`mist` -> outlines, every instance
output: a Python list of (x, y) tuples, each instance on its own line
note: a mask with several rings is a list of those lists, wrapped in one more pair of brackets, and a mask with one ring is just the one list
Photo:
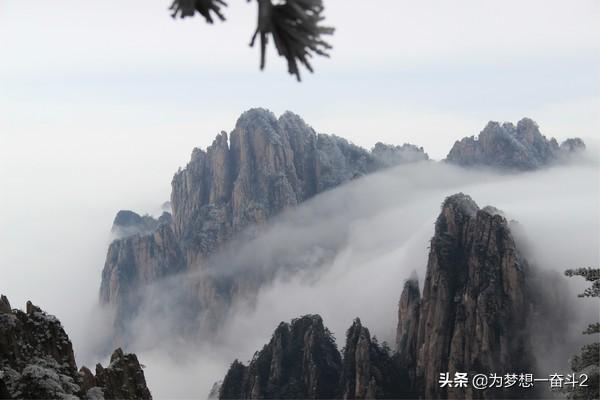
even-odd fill
[[(218, 332), (201, 332), (192, 340), (179, 334), (176, 325), (185, 323), (176, 307), (176, 288), (189, 276), (177, 277), (150, 289), (155, 299), (134, 323), (139, 340), (124, 351), (137, 353), (154, 396), (174, 398), (206, 397), (213, 383), (223, 378), (230, 363), (237, 358), (245, 362), (268, 341), (276, 325), (306, 313), (318, 313), (343, 347), (345, 331), (355, 317), (360, 317), (371, 333), (393, 345), (397, 316), (396, 308), (404, 280), (415, 270), (422, 285), (435, 220), (445, 197), (460, 191), (471, 195), (481, 208), (490, 204), (504, 211), (508, 219), (517, 220), (521, 228), (516, 238), (532, 265), (561, 274), (565, 268), (599, 265), (599, 175), (597, 150), (589, 145), (588, 157), (579, 162), (521, 174), (506, 174), (482, 170), (467, 170), (436, 162), (410, 164), (371, 175), (320, 195), (279, 216), (262, 228), (246, 234), (208, 262), (208, 268), (192, 274), (228, 275), (254, 271), (270, 278), (256, 294), (230, 308)], [(110, 225), (117, 210), (125, 207), (141, 213), (159, 214), (161, 203), (169, 197), (169, 181), (176, 164), (150, 168), (145, 163), (134, 166), (122, 177), (123, 164), (98, 166), (83, 164), (76, 168), (66, 164), (45, 169), (44, 180), (36, 163), (17, 172), (1, 171), (8, 189), (3, 195), (0, 264), (4, 284), (2, 290), (16, 307), (22, 308), (29, 299), (60, 319), (73, 342), (78, 365), (92, 366), (97, 362), (105, 362), (109, 354), (98, 352), (110, 334), (111, 314), (97, 307), (101, 272), (110, 238)], [(564, 348), (552, 361), (554, 366), (578, 350), (575, 341), (587, 339), (579, 333), (597, 316), (598, 306), (591, 300), (576, 298), (586, 284), (581, 280), (564, 278), (574, 307), (569, 326), (574, 348)]]
[[(339, 349), (344, 346), (346, 330), (357, 316), (380, 341), (387, 341), (393, 348), (397, 318), (397, 303), (405, 280), (415, 270), (422, 286), (428, 255), (428, 246), (442, 202), (447, 196), (459, 192), (470, 194), (481, 208), (490, 204), (503, 211), (508, 220), (519, 221), (514, 233), (518, 246), (531, 265), (544, 273), (541, 282), (562, 304), (560, 318), (565, 331), (557, 330), (562, 339), (540, 337), (536, 350), (543, 350), (545, 368), (554, 368), (553, 372), (568, 372), (568, 359), (587, 338), (580, 334), (588, 323), (597, 319), (598, 304), (576, 297), (586, 286), (584, 282), (562, 276), (566, 268), (599, 265), (599, 177), (597, 161), (587, 159), (579, 163), (515, 175), (482, 170), (466, 170), (442, 163), (424, 162), (402, 166), (365, 177), (323, 194), (275, 218), (265, 226), (242, 234), (243, 241), (234, 241), (197, 271), (162, 282), (149, 290), (148, 304), (134, 323), (135, 341), (132, 348), (147, 367), (145, 372), (152, 390), (159, 397), (205, 397), (215, 382), (223, 378), (230, 363), (235, 359), (246, 362), (267, 343), (278, 323), (306, 314), (320, 314), (336, 338)], [(177, 298), (186, 282), (206, 276), (232, 275), (254, 273), (266, 280), (255, 295), (250, 295), (223, 312), (226, 317), (216, 332), (200, 328), (194, 338), (185, 337), (178, 328), (190, 323)], [(559, 313), (539, 322), (555, 326)], [(549, 353), (541, 343), (561, 346)]]

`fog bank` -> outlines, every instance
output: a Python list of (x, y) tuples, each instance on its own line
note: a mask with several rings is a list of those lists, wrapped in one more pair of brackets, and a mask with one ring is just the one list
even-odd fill
[(553, 365), (564, 366), (562, 372), (566, 372), (568, 355), (576, 353), (578, 343), (589, 338), (579, 335), (588, 322), (597, 319), (598, 305), (575, 296), (585, 287), (585, 282), (562, 277), (562, 270), (571, 267), (600, 265), (598, 246), (599, 240), (598, 169), (595, 163), (587, 162), (516, 175), (501, 174), (488, 171), (469, 171), (438, 163), (422, 163), (404, 166), (366, 177), (321, 195), (278, 217), (256, 237), (230, 254), (223, 254), (213, 260), (214, 273), (235, 274), (243, 267), (273, 270), (276, 279), (261, 289), (256, 301), (238, 304), (220, 331), (208, 337), (201, 336), (197, 343), (181, 342), (178, 336), (168, 334), (176, 321), (164, 316), (137, 320), (143, 339), (136, 350), (147, 367), (146, 373), (156, 397), (205, 397), (214, 382), (223, 378), (229, 364), (236, 358), (245, 362), (270, 339), (272, 332), (279, 323), (307, 313), (319, 313), (335, 336), (340, 348), (344, 345), (345, 331), (358, 316), (374, 335), (393, 344), (397, 319), (397, 304), (404, 280), (416, 269), (422, 285), (428, 254), (428, 242), (433, 233), (435, 220), (445, 197), (461, 191), (472, 196), (479, 206), (492, 205), (504, 211), (508, 219), (518, 221), (521, 229), (517, 237), (518, 243), (532, 264), (544, 271), (556, 271), (559, 287), (564, 283), (568, 289), (567, 300), (580, 306), (573, 310), (568, 325), (570, 348), (556, 349)]

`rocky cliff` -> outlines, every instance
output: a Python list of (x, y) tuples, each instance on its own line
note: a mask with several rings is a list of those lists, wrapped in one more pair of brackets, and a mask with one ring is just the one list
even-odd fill
[(147, 387), (144, 374), (140, 364), (135, 354), (125, 354), (120, 347), (113, 352), (110, 359), (110, 363), (107, 367), (97, 364), (95, 370), (95, 377), (88, 368), (82, 367), (79, 374), (82, 378), (82, 389), (88, 393), (91, 391), (101, 391), (105, 399), (152, 399), (151, 393)]
[(290, 324), (282, 322), (275, 331), (270, 341), (261, 351), (257, 352), (249, 365), (245, 366), (236, 360), (231, 366), (221, 385), (219, 397), (224, 399), (237, 398), (266, 398), (297, 399), (336, 398), (342, 367), (340, 355), (330, 333), (324, 326), (320, 316), (308, 315), (294, 320)]
[(117, 305), (116, 310), (118, 323), (125, 321), (127, 317), (135, 315), (141, 301), (143, 287), (163, 278), (184, 270), (186, 266), (186, 261), (170, 224), (164, 224), (148, 234), (136, 234), (115, 240), (110, 244), (102, 275), (100, 291), (100, 301), (104, 304), (111, 303)]
[(416, 391), (416, 382), (417, 346), (421, 298), (416, 272), (405, 283), (399, 302), (398, 309), (398, 320), (396, 334), (396, 348), (399, 356), (400, 364), (408, 371), (410, 387), (411, 391)]
[(423, 149), (412, 145), (392, 146), (379, 143), (369, 152), (337, 136), (318, 134), (298, 116), (288, 111), (278, 119), (267, 110), (253, 109), (242, 114), (229, 136), (223, 131), (206, 150), (195, 149), (188, 166), (173, 176), (171, 202), (174, 220), (173, 229), (191, 265), (197, 262), (220, 246), (235, 233), (250, 225), (261, 223), (284, 210), (310, 198), (318, 193), (387, 166), (427, 159)]
[[(397, 352), (393, 354), (373, 340), (368, 331), (357, 318), (347, 333), (340, 372), (336, 364), (320, 364), (320, 368), (330, 368), (330, 375), (340, 374), (337, 398), (533, 398), (541, 396), (537, 388), (505, 387), (491, 387), (484, 390), (476, 390), (469, 384), (465, 387), (442, 387), (439, 382), (440, 373), (449, 373), (450, 379), (458, 372), (467, 373), (470, 378), (478, 373), (488, 374), (536, 373), (536, 363), (532, 350), (532, 314), (544, 293), (531, 289), (530, 268), (518, 250), (507, 221), (497, 209), (488, 206), (482, 209), (468, 196), (461, 193), (449, 197), (443, 202), (431, 243), (422, 296), (415, 275), (405, 282), (398, 309)], [(236, 362), (231, 367), (221, 389), (221, 398), (255, 398), (270, 397), (263, 392), (239, 389), (240, 385), (229, 382), (257, 382), (255, 373), (250, 368)], [(289, 376), (275, 373), (280, 388), (290, 384)], [(276, 347), (278, 332), (263, 351), (270, 355)], [(252, 361), (251, 366), (258, 368), (260, 356)], [(302, 350), (295, 348), (296, 359), (301, 359)], [(270, 376), (274, 370), (265, 367), (264, 374)], [(270, 393), (277, 393), (277, 388), (270, 386)], [(262, 365), (273, 365), (270, 359)], [(265, 383), (271, 379), (263, 376)]]
[(413, 397), (408, 380), (407, 369), (402, 367), (397, 356), (392, 354), (389, 348), (380, 345), (372, 338), (368, 329), (362, 325), (360, 319), (356, 318), (346, 334), (346, 343), (343, 353), (343, 369), (339, 392), (344, 399), (405, 398)]
[[(157, 220), (128, 211), (119, 212), (112, 227), (117, 239), (110, 244), (103, 271), (100, 293), (101, 303), (117, 307), (117, 323), (121, 324), (135, 315), (141, 303), (143, 288), (166, 277), (185, 271), (206, 270), (206, 260), (243, 231), (260, 225), (273, 216), (328, 189), (377, 170), (398, 164), (428, 159), (423, 149), (412, 145), (394, 146), (379, 143), (369, 152), (337, 136), (318, 134), (297, 115), (287, 112), (277, 118), (268, 110), (255, 109), (242, 113), (230, 135), (223, 131), (206, 150), (195, 149), (187, 166), (176, 173), (172, 181), (171, 208), (173, 214), (165, 213)], [(207, 312), (203, 319), (215, 320), (242, 293), (255, 291), (264, 277), (239, 274), (234, 278), (216, 278), (208, 276), (191, 281), (183, 291), (191, 297), (182, 301), (198, 314)]]
[(129, 210), (120, 210), (115, 217), (111, 231), (115, 237), (118, 239), (139, 234), (145, 234), (153, 232), (162, 225), (169, 225), (171, 222), (171, 213), (165, 212), (157, 219), (156, 219), (149, 215), (140, 216), (139, 214)]
[[(430, 398), (499, 398), (531, 396), (532, 392), (522, 394), (517, 388), (484, 390), (473, 392), (472, 388), (453, 388), (441, 387), (438, 381), (440, 372), (448, 372), (452, 376), (458, 372), (491, 374), (505, 374), (517, 371), (534, 371), (535, 367), (527, 325), (531, 302), (527, 285), (528, 265), (517, 249), (506, 219), (493, 207), (479, 208), (468, 195), (458, 194), (449, 197), (445, 200), (435, 226), (435, 234), (432, 238), (423, 292), (418, 312), (404, 305), (410, 301), (400, 302), (400, 343), (407, 360), (416, 360), (416, 384), (422, 396)], [(413, 285), (407, 284), (401, 299), (417, 301)], [(413, 324), (418, 324), (418, 330), (406, 329)], [(416, 348), (411, 346), (416, 341)]]
[(15, 399), (19, 398), (36, 399), (74, 398), (107, 399), (152, 399), (146, 384), (143, 371), (134, 354), (124, 354), (119, 348), (114, 352), (109, 366), (105, 368), (98, 364), (95, 377), (85, 366), (78, 373), (71, 342), (57, 318), (46, 313), (31, 303), (27, 303), (26, 312), (16, 309), (12, 309), (6, 296), (1, 296), (0, 301), (0, 398)]
[(532, 120), (528, 118), (523, 118), (517, 124), (507, 123), (489, 122), (477, 138), (472, 136), (464, 138), (456, 142), (447, 156), (446, 161), (463, 166), (487, 166), (497, 168), (515, 170), (530, 170), (553, 164), (567, 159), (572, 155), (585, 149), (585, 143), (579, 138), (566, 139), (560, 146), (554, 138), (548, 139), (540, 133), (538, 125)]
[(368, 328), (363, 327), (359, 319), (355, 320), (346, 335), (346, 343), (342, 355), (338, 350), (330, 333), (323, 325), (321, 317), (317, 315), (307, 315), (294, 320), (289, 324), (282, 322), (275, 331), (271, 340), (261, 351), (257, 352), (248, 367), (236, 360), (232, 364), (220, 387), (219, 399), (262, 398), (282, 398), (295, 399), (300, 398), (323, 399), (340, 398), (349, 399), (388, 398), (410, 398), (414, 394), (405, 389), (408, 385), (406, 370), (401, 368), (397, 359), (385, 345), (381, 345), (371, 338)]

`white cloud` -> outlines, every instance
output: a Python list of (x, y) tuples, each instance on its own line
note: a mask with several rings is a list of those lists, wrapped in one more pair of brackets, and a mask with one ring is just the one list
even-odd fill
[[(559, 272), (557, 279), (568, 287), (566, 297), (560, 299), (572, 313), (572, 323), (554, 329), (563, 329), (567, 345), (555, 350), (552, 367), (561, 370), (567, 367), (567, 357), (576, 351), (580, 342), (585, 339), (574, 326), (584, 327), (598, 312), (593, 302), (587, 302), (574, 309), (568, 308), (580, 300), (576, 297), (584, 282), (564, 278), (561, 273), (567, 267), (599, 264), (597, 244), (599, 240), (597, 195), (599, 182), (597, 164), (584, 164), (515, 175), (500, 175), (483, 171), (465, 171), (445, 165), (425, 164), (409, 165), (373, 175), (324, 194), (275, 220), (261, 237), (236, 250), (233, 260), (240, 259), (248, 269), (259, 256), (261, 269), (273, 257), (283, 252), (295, 256), (313, 254), (317, 246), (337, 246), (335, 256), (313, 275), (307, 266), (293, 276), (282, 274), (280, 279), (262, 289), (254, 307), (242, 302), (218, 334), (199, 333), (197, 344), (173, 342), (173, 327), (179, 325), (172, 309), (165, 316), (152, 309), (147, 320), (138, 321), (145, 344), (138, 343), (141, 360), (149, 365), (147, 372), (157, 397), (204, 396), (214, 382), (223, 378), (228, 366), (235, 358), (246, 361), (267, 342), (278, 323), (306, 314), (319, 313), (336, 337), (340, 349), (344, 344), (346, 330), (356, 316), (380, 339), (393, 343), (397, 319), (397, 304), (404, 281), (415, 269), (423, 282), (428, 253), (428, 244), (441, 203), (446, 196), (461, 191), (470, 194), (480, 207), (494, 205), (504, 211), (508, 218), (519, 221), (528, 244), (524, 251), (534, 266), (542, 270)], [(170, 382), (175, 380), (182, 383), (174, 393)], [(169, 291), (164, 288), (153, 293), (153, 298)], [(226, 270), (233, 264), (218, 265), (217, 271)], [(144, 359), (146, 352), (154, 365)], [(199, 378), (186, 380), (182, 376)]]

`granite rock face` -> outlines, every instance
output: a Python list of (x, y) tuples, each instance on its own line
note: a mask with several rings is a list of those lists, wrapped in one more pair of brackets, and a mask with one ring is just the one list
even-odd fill
[(79, 389), (77, 379), (77, 372), (74, 355), (71, 343), (60, 323), (55, 317), (47, 314), (30, 302), (27, 303), (26, 312), (11, 309), (7, 299), (3, 296), (2, 301), (4, 305), (0, 315), (0, 377), (9, 393), (11, 398), (53, 398), (77, 393)]
[(567, 139), (560, 146), (554, 138), (548, 139), (540, 133), (538, 125), (532, 120), (528, 118), (523, 118), (517, 124), (507, 123), (489, 122), (477, 138), (472, 136), (464, 138), (456, 142), (447, 156), (446, 161), (461, 166), (486, 166), (503, 169), (514, 170), (532, 170), (566, 160), (574, 154), (580, 152), (586, 148), (584, 143), (580, 138)]
[(399, 355), (401, 365), (407, 369), (412, 390), (416, 390), (416, 381), (417, 345), (421, 299), (418, 281), (415, 273), (411, 278), (406, 281), (399, 301), (398, 310), (398, 318), (396, 338), (396, 348)]
[[(6, 297), (2, 296), (0, 311), (0, 398), (21, 398), (34, 399), (65, 398), (126, 399), (151, 399), (151, 395), (146, 385), (143, 372), (134, 354), (124, 355), (120, 349), (116, 351), (124, 358), (135, 362), (111, 364), (107, 369), (111, 371), (112, 379), (104, 379), (102, 374), (94, 376), (84, 366), (81, 373), (77, 371), (72, 345), (60, 322), (53, 316), (46, 313), (28, 301), (25, 312), (16, 309), (12, 310)], [(121, 383), (129, 381), (132, 376), (136, 377), (137, 392), (123, 390), (126, 386)]]
[[(272, 217), (322, 192), (364, 175), (390, 166), (427, 158), (423, 150), (412, 145), (394, 146), (379, 144), (370, 152), (334, 135), (318, 134), (297, 115), (287, 112), (277, 119), (269, 110), (253, 109), (242, 114), (230, 135), (222, 131), (206, 150), (194, 149), (190, 161), (184, 169), (178, 171), (173, 178), (170, 205), (172, 217), (167, 213), (157, 220), (128, 211), (119, 211), (113, 229), (120, 235), (110, 244), (102, 276), (100, 298), (101, 304), (110, 304), (116, 307), (117, 325), (134, 316), (140, 306), (143, 288), (167, 277), (186, 271), (206, 271), (208, 258), (219, 251), (234, 238), (263, 224)], [(249, 274), (240, 274), (234, 278), (215, 278), (210, 276), (189, 282), (189, 287), (184, 290), (191, 297), (182, 301), (195, 309), (195, 314), (206, 313), (203, 320), (214, 320), (241, 294), (254, 291), (260, 286), (262, 278)]]
[(289, 324), (282, 322), (276, 330), (271, 340), (253, 359), (247, 367), (236, 360), (232, 363), (220, 387), (219, 399), (230, 399), (284, 398), (293, 399), (299, 398), (328, 399), (335, 398), (354, 399), (393, 398), (412, 398), (415, 394), (409, 388), (408, 376), (405, 369), (400, 366), (398, 359), (386, 345), (380, 345), (370, 334), (357, 317), (346, 333), (346, 343), (342, 355), (338, 350), (328, 330), (324, 328), (320, 315), (307, 315), (294, 320)]
[[(532, 321), (540, 303), (548, 308), (544, 293), (532, 285), (529, 266), (518, 250), (507, 221), (500, 211), (490, 206), (481, 209), (469, 196), (459, 193), (444, 200), (431, 242), (424, 287), (422, 295), (415, 275), (405, 282), (398, 308), (397, 350), (394, 354), (384, 345), (379, 345), (357, 318), (347, 332), (341, 370), (328, 363), (331, 375), (340, 374), (335, 398), (462, 398), (540, 398), (542, 393), (536, 388), (503, 387), (474, 390), (470, 384), (466, 387), (442, 387), (439, 382), (441, 373), (449, 373), (450, 379), (459, 371), (471, 377), (478, 373), (489, 374), (535, 373), (537, 366), (532, 350)], [(264, 398), (273, 393), (286, 397), (278, 390), (295, 382), (297, 378), (280, 374), (272, 362), (259, 356), (247, 367), (236, 361), (231, 367), (221, 389), (221, 398)], [(240, 386), (239, 382), (267, 382), (271, 382), (268, 393), (250, 390), (250, 386)], [(276, 354), (280, 335), (276, 332), (271, 342), (260, 354)], [(266, 375), (274, 374), (278, 379), (265, 378), (257, 379), (255, 371), (260, 369), (261, 361)]]
[[(437, 220), (431, 244), (424, 287), (418, 313), (404, 305), (417, 300), (413, 283), (406, 285), (400, 302), (400, 344), (407, 360), (416, 360), (416, 385), (421, 395), (427, 398), (490, 398), (531, 397), (532, 391), (520, 393), (518, 388), (494, 389), (473, 392), (472, 388), (441, 388), (438, 381), (440, 373), (466, 372), (471, 376), (476, 373), (492, 373), (502, 374), (534, 370), (535, 366), (527, 324), (531, 302), (526, 283), (528, 265), (518, 252), (506, 219), (493, 207), (479, 208), (468, 195), (457, 194), (447, 198), (442, 205), (442, 211)], [(418, 331), (405, 328), (412, 324), (418, 324)], [(416, 341), (416, 355), (412, 346)]]
[(141, 300), (140, 288), (157, 280), (184, 270), (186, 265), (184, 256), (179, 246), (170, 224), (162, 224), (154, 231), (145, 235), (138, 234), (113, 241), (109, 247), (105, 264), (102, 274), (102, 279), (100, 291), (100, 302), (117, 304), (117, 320), (122, 321), (129, 315), (134, 315)]
[(271, 340), (261, 351), (256, 353), (249, 365), (245, 366), (236, 360), (231, 366), (221, 385), (219, 398), (225, 399), (236, 398), (285, 398), (289, 399), (312, 398), (336, 398), (342, 367), (341, 358), (333, 339), (318, 315), (308, 315), (294, 320), (290, 324), (282, 322), (275, 331)]
[(387, 166), (410, 162), (427, 157), (423, 150), (411, 145), (397, 147), (378, 144), (371, 153), (337, 136), (316, 133), (299, 116), (287, 111), (278, 120), (269, 110), (253, 109), (242, 114), (229, 136), (223, 131), (205, 151), (198, 149), (193, 150), (191, 162), (173, 178), (171, 201), (174, 219), (173, 229), (190, 263), (197, 263), (217, 249), (234, 234), (249, 226), (262, 223), (283, 210), (306, 200), (323, 191)]
[(119, 347), (111, 354), (110, 363), (105, 369), (101, 364), (97, 364), (96, 369), (95, 386), (102, 389), (105, 399), (152, 399), (151, 393), (147, 387), (143, 371), (139, 362), (135, 354), (125, 354)]
[(368, 329), (362, 325), (360, 319), (356, 318), (346, 334), (346, 343), (343, 354), (343, 371), (340, 386), (341, 397), (345, 399), (403, 398), (411, 397), (410, 387), (406, 370), (400, 366), (398, 357), (392, 355), (390, 349), (380, 345), (372, 339)]
[(141, 216), (133, 211), (127, 210), (120, 210), (115, 217), (111, 231), (116, 238), (123, 238), (134, 235), (150, 233), (162, 225), (166, 225), (171, 223), (171, 216), (168, 212), (164, 212), (158, 219), (156, 219), (148, 215)]

